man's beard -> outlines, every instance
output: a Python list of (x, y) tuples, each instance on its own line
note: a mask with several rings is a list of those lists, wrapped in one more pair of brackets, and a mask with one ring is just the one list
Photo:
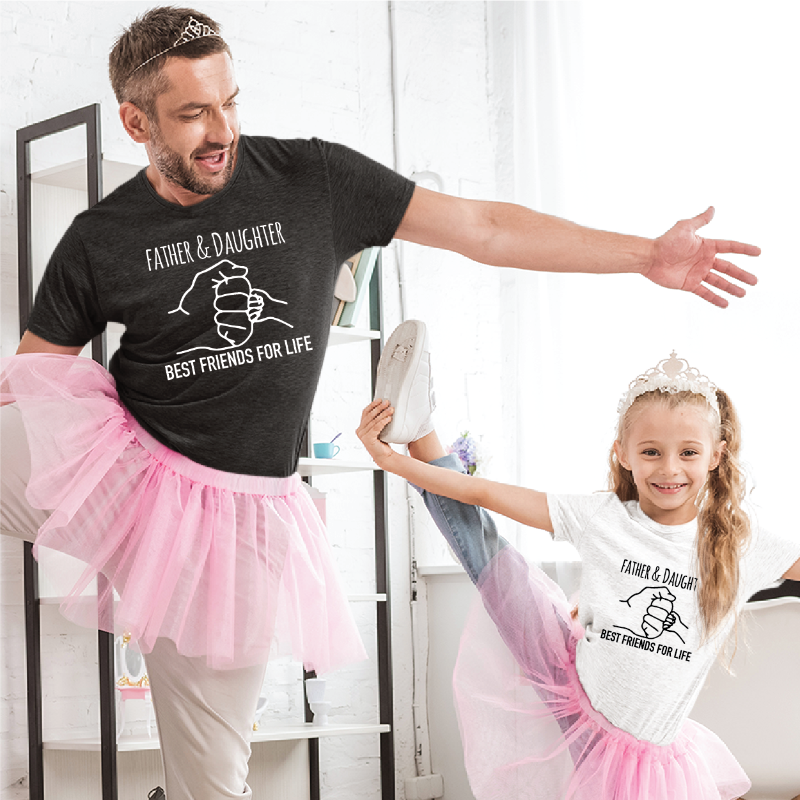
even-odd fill
[[(235, 146), (238, 140), (229, 146), (219, 145), (210, 145), (207, 150), (226, 150), (228, 154), (225, 169), (213, 177), (203, 178), (193, 172), (190, 165), (191, 159), (188, 165), (182, 157), (168, 146), (162, 137), (159, 127), (151, 121), (150, 130), (150, 139), (151, 149), (156, 167), (161, 175), (172, 183), (186, 190), (199, 195), (212, 195), (224, 189), (228, 183), (232, 174), (234, 163)], [(202, 155), (199, 150), (191, 155)]]

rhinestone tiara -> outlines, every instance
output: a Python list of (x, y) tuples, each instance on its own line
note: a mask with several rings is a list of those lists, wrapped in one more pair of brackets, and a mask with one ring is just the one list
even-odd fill
[(137, 71), (155, 59), (184, 44), (207, 37), (223, 38), (209, 26), (200, 22), (190, 15), (188, 22), (177, 40), (171, 46), (149, 58), (137, 67), (131, 72), (131, 76)]
[(645, 393), (655, 391), (673, 394), (686, 391), (703, 396), (719, 416), (719, 407), (716, 395), (716, 386), (695, 368), (690, 366), (685, 359), (678, 358), (674, 350), (668, 359), (664, 359), (631, 382), (627, 391), (620, 400), (618, 406), (618, 412), (621, 416), (628, 410), (636, 398)]

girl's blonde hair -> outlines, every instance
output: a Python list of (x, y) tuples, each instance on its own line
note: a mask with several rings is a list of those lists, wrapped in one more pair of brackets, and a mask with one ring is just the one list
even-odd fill
[[(698, 602), (706, 640), (735, 607), (740, 577), (739, 563), (750, 536), (750, 521), (742, 506), (746, 488), (745, 477), (739, 463), (741, 444), (741, 426), (733, 404), (726, 393), (717, 388), (716, 395), (720, 412), (719, 420), (703, 396), (689, 392), (668, 393), (652, 391), (639, 396), (620, 419), (617, 438), (620, 443), (638, 411), (646, 404), (661, 403), (671, 409), (685, 404), (707, 410), (715, 441), (724, 443), (719, 465), (709, 473), (708, 478), (697, 499), (698, 510), (697, 563), (699, 574)], [(623, 502), (640, 499), (632, 473), (621, 465), (612, 446), (610, 457), (609, 487)]]

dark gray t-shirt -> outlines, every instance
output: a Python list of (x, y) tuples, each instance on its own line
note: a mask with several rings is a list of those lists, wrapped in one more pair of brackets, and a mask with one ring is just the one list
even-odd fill
[(329, 330), (332, 293), (339, 264), (366, 246), (386, 246), (394, 235), (414, 191), (411, 182), (370, 159), (343, 146), (316, 140), (285, 140), (241, 136), (235, 173), (226, 189), (197, 205), (183, 208), (158, 197), (143, 171), (94, 207), (76, 218), (52, 255), (39, 289), (28, 327), (31, 332), (57, 345), (81, 346), (113, 321), (127, 327), (110, 365), (122, 401), (141, 425), (167, 446), (204, 465), (232, 472), (283, 477), (295, 471), (303, 434), (324, 357)]

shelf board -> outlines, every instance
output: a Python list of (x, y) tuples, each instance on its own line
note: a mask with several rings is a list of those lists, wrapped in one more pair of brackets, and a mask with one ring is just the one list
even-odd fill
[(465, 569), (459, 564), (451, 564), (447, 565), (427, 566), (420, 566), (417, 568), (419, 576), (426, 577), (441, 575), (459, 575), (463, 574), (466, 575)]
[[(331, 724), (324, 726), (316, 726), (311, 723), (290, 725), (265, 725), (253, 733), (251, 743), (308, 739), (347, 735), (379, 734), (389, 732), (392, 728), (387, 724)], [(101, 745), (99, 736), (69, 740), (52, 740), (43, 742), (43, 749), (50, 750), (93, 752), (100, 752)], [(158, 736), (149, 737), (141, 735), (133, 737), (122, 737), (117, 744), (117, 752), (132, 752), (161, 749)]]
[[(40, 605), (45, 606), (51, 605), (58, 606), (66, 600), (67, 596), (46, 596), (38, 598)], [(95, 606), (97, 600), (96, 596), (86, 596), (80, 599)]]
[[(56, 739), (43, 742), (43, 749), (48, 750), (75, 751), (84, 752), (99, 752), (101, 748), (100, 736), (75, 739)], [(120, 738), (117, 744), (117, 752), (130, 752), (146, 750), (160, 750), (160, 742), (156, 734), (151, 737), (144, 735)]]
[[(86, 159), (82, 159), (31, 173), (31, 181), (35, 183), (77, 190), (86, 190)], [(104, 159), (102, 163), (104, 190), (104, 196), (135, 175), (147, 165), (137, 165)]]
[(330, 346), (355, 342), (380, 339), (381, 333), (380, 331), (358, 328), (348, 328), (337, 326), (331, 326), (330, 334), (328, 344)]
[(387, 724), (331, 724), (324, 726), (315, 726), (311, 723), (305, 723), (291, 726), (271, 726), (265, 725), (253, 734), (252, 743), (271, 741), (279, 741), (318, 738), (343, 735), (376, 734), (390, 732), (391, 726)]
[(386, 602), (387, 598), (387, 594), (347, 594), (347, 599), (352, 602)]
[(297, 470), (300, 476), (309, 476), (342, 473), (360, 471), (373, 471), (378, 469), (374, 462), (345, 460), (337, 459), (321, 459), (315, 458), (303, 457), (299, 459)]

